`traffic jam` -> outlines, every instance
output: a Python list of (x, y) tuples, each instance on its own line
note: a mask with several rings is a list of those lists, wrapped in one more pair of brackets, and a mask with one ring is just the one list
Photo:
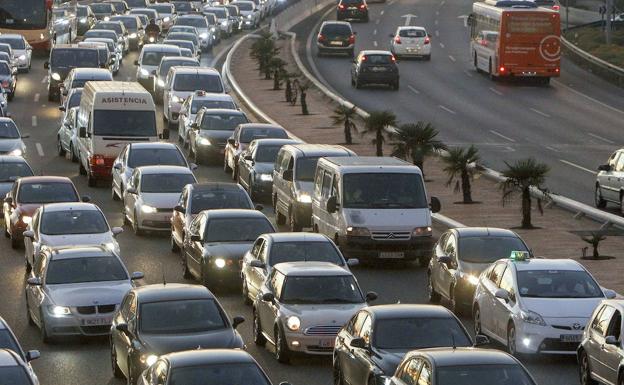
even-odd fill
[[(0, 0), (0, 113), (0, 183), (5, 241), (0, 255), (13, 249), (23, 257), (24, 286), (12, 295), (23, 296), (28, 335), (35, 336), (45, 345), (71, 351), (75, 340), (100, 340), (109, 359), (99, 363), (110, 373), (111, 383), (162, 385), (270, 385), (272, 376), (249, 351), (251, 344), (270, 353), (279, 365), (303, 365), (319, 356), (334, 385), (537, 385), (523, 361), (546, 355), (576, 356), (580, 384), (624, 384), (621, 331), (624, 306), (614, 291), (604, 288), (581, 264), (571, 259), (547, 259), (534, 255), (530, 245), (511, 229), (467, 227), (435, 232), (431, 215), (441, 210), (440, 200), (429, 195), (419, 167), (394, 157), (360, 156), (344, 146), (304, 143), (281, 126), (256, 122), (231, 96), (220, 71), (200, 60), (232, 36), (254, 30), (278, 11), (278, 0), (188, 1), (109, 0), (98, 2), (67, 0)], [(88, 187), (105, 191), (111, 202), (99, 202), (78, 189), (74, 177), (35, 172), (19, 121), (10, 111), (14, 95), (27, 92), (18, 88), (17, 78), (28, 78), (36, 55), (44, 57), (48, 103), (59, 106), (59, 124), (54, 136), (57, 161), (70, 164)], [(22, 344), (5, 314), (0, 314), (0, 385), (49, 384), (53, 373), (37, 371), (33, 362), (46, 354)], [(362, 289), (361, 274), (388, 266), (424, 271), (427, 303), (381, 303), (382, 292)], [(176, 282), (130, 269), (124, 257), (133, 248), (118, 241), (122, 233), (139, 243), (166, 237), (170, 256), (181, 264), (184, 281)], [(200, 177), (199, 170), (222, 167), (230, 181)], [(412, 36), (429, 39), (425, 30), (397, 29), (395, 43)], [(245, 317), (231, 311), (221, 297), (234, 294), (245, 310)], [(114, 226), (103, 204), (119, 211), (123, 226)], [(118, 80), (117, 73), (131, 67), (132, 80)], [(475, 56), (476, 69), (493, 72), (488, 64)], [(251, 339), (239, 331), (243, 322), (251, 328)], [(473, 37), (486, 41), (488, 31), (480, 31)], [(63, 381), (76, 381), (66, 372)], [(366, 79), (356, 78), (357, 88)], [(502, 67), (493, 71), (504, 76)]]

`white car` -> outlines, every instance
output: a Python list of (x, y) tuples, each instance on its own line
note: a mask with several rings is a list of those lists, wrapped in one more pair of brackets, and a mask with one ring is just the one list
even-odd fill
[(184, 15), (177, 18), (174, 25), (177, 26), (187, 26), (194, 27), (197, 31), (199, 35), (201, 49), (205, 51), (212, 47), (214, 41), (213, 34), (208, 23), (206, 19), (203, 15), (197, 14), (191, 14), (187, 15)]
[(182, 103), (190, 96), (199, 90), (209, 93), (225, 93), (225, 88), (220, 74), (215, 68), (179, 67), (175, 66), (170, 69), (166, 78), (163, 97), (163, 113), (166, 121), (168, 121), (170, 129), (177, 126)]
[(0, 154), (5, 155), (24, 156), (26, 151), (26, 147), (22, 139), (23, 138), (28, 138), (30, 135), (22, 135), (16, 124), (11, 118), (5, 117), (0, 117)]
[(395, 57), (420, 57), (426, 60), (430, 60), (431, 56), (431, 38), (424, 27), (410, 26), (399, 26), (395, 33), (390, 35), (392, 39), (390, 43), (391, 45), (390, 51), (392, 52)]
[(176, 56), (180, 56), (180, 48), (174, 45), (156, 44), (147, 44), (142, 47), (138, 60), (134, 61), (137, 67), (136, 80), (148, 90), (153, 89), (153, 81), (154, 73), (158, 68), (163, 57)]
[(535, 353), (558, 354), (575, 354), (582, 337), (583, 330), (597, 305), (605, 298), (615, 298), (615, 291), (603, 289), (582, 265), (572, 259), (540, 259), (528, 258), (526, 252), (514, 252), (511, 258), (499, 260), (481, 274), (476, 289), (473, 304), (473, 315), (476, 335), (483, 334), (505, 345), (511, 354)]
[(197, 91), (185, 100), (180, 109), (178, 119), (178, 141), (186, 147), (189, 143), (189, 132), (198, 112), (203, 108), (210, 109), (216, 108), (221, 109), (230, 109), (234, 110), (238, 109), (234, 101), (230, 95), (223, 93), (208, 93), (204, 91)]
[(229, 4), (238, 7), (240, 14), (243, 18), (242, 29), (254, 29), (258, 27), (260, 23), (260, 11), (256, 8), (256, 4), (252, 1), (235, 1)]
[(190, 168), (178, 166), (145, 166), (136, 168), (123, 194), (124, 213), (124, 222), (132, 225), (133, 230), (136, 235), (141, 235), (145, 230), (164, 231), (170, 230), (173, 209), (176, 205), (183, 189), (187, 184), (198, 183)]
[(103, 213), (95, 204), (81, 202), (55, 203), (43, 205), (36, 210), (32, 220), (24, 234), (25, 254), (26, 266), (29, 268), (36, 264), (38, 258), (42, 248), (47, 246), (54, 247), (59, 247), (75, 245), (104, 245), (116, 253), (121, 252), (115, 237), (124, 231), (119, 227), (110, 227)]
[(210, 13), (214, 14), (217, 19), (218, 25), (222, 35), (228, 37), (232, 34), (233, 30), (233, 21), (230, 19), (228, 9), (222, 6), (212, 6), (208, 5), (203, 8), (203, 13)]
[(73, 162), (77, 162), (78, 158), (77, 148), (78, 150), (78, 115), (79, 107), (72, 107), (65, 113), (64, 117), (61, 121), (61, 125), (57, 134), (57, 152), (59, 156), (65, 156), (68, 152), (72, 161)]
[(62, 336), (96, 336), (109, 334), (113, 317), (125, 294), (134, 286), (133, 281), (143, 278), (143, 273), (137, 272), (130, 275), (118, 254), (104, 246), (70, 246), (58, 248), (47, 248), (43, 250), (40, 257), (27, 278), (26, 294), (27, 317), (30, 325), (38, 325), (43, 343), (48, 343), (52, 338)]
[(263, 346), (269, 340), (275, 347), (275, 357), (279, 362), (288, 363), (293, 352), (315, 355), (331, 355), (336, 337), (339, 331), (355, 313), (377, 297), (373, 292), (363, 294), (353, 274), (343, 267), (327, 262), (288, 262), (274, 265), (269, 277), (264, 282), (253, 304), (253, 336), (255, 344)]
[(12, 49), (14, 62), (20, 72), (29, 72), (30, 68), (31, 68), (32, 48), (23, 36), (19, 34), (2, 34), (0, 37), (0, 43), (5, 43), (10, 45)]
[(112, 196), (113, 200), (118, 200), (123, 197), (125, 186), (128, 186), (128, 181), (137, 167), (157, 165), (165, 165), (186, 167), (194, 170), (197, 166), (194, 164), (189, 164), (181, 151), (175, 144), (163, 142), (152, 142), (140, 143), (130, 143), (125, 146), (113, 163), (112, 176)]

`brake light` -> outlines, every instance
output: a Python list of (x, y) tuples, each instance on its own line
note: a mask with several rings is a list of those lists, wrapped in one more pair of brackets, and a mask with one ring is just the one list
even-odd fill
[(105, 163), (104, 157), (100, 155), (94, 155), (90, 157), (90, 164), (93, 166), (103, 166)]
[(366, 56), (362, 56), (361, 61), (364, 62), (368, 59), (367, 58)]
[(350, 35), (348, 42), (348, 44), (355, 44), (355, 35), (351, 34), (353, 35)]
[(499, 69), (499, 72), (504, 73), (505, 71), (505, 67), (501, 66)]
[(367, 9), (367, 8), (366, 4), (361, 4), (359, 7), (359, 9), (363, 10)]
[(45, 2), (45, 6), (47, 10), (52, 10), (53, 4), (53, 0), (46, 0)]
[(555, 72), (559, 73), (560, 71), (560, 69), (559, 68), (555, 68)]
[(340, 10), (343, 10), (347, 7), (343, 4), (339, 4), (338, 7)]
[(424, 42), (425, 46), (426, 45), (430, 43), (430, 38), (427, 36), (426, 35)]
[(391, 57), (392, 62), (396, 62), (396, 58), (393, 54)]
[(325, 41), (325, 36), (321, 34), (319, 34), (318, 37), (318, 42), (322, 42)]
[(396, 36), (394, 40), (395, 44), (401, 44), (401, 41), (400, 36)]
[(551, 8), (554, 10), (558, 11), (560, 10), (560, 6), (559, 5), (555, 5)]
[(2, 87), (7, 88), (9, 87), (9, 82), (7, 80), (3, 80), (5, 81), (2, 81)]

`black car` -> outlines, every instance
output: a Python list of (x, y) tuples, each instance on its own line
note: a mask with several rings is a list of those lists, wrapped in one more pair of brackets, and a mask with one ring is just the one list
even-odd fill
[(4, 155), (0, 155), (0, 198), (3, 199), (13, 186), (14, 182), (21, 177), (33, 176), (34, 172), (26, 160), (22, 156)]
[(44, 63), (44, 68), (48, 70), (48, 101), (60, 100), (60, 84), (62, 84), (72, 68), (99, 68), (105, 66), (105, 64), (100, 64), (100, 58), (97, 48), (81, 47), (74, 45), (56, 45), (51, 49), (49, 60)]
[(353, 87), (360, 88), (365, 85), (374, 84), (386, 84), (394, 90), (399, 90), (399, 72), (396, 60), (392, 53), (388, 51), (374, 50), (366, 50), (360, 52), (354, 60), (351, 69), (351, 83)]
[(95, 15), (89, 6), (83, 5), (77, 5), (77, 35), (81, 36), (87, 31), (91, 29), (96, 23), (96, 19)]
[(9, 101), (13, 99), (16, 91), (17, 79), (16, 74), (17, 70), (8, 62), (4, 61), (0, 61), (0, 81), (2, 88), (5, 92)]
[(325, 53), (345, 53), (350, 57), (354, 57), (355, 36), (355, 32), (353, 31), (349, 22), (333, 21), (324, 21), (320, 28), (317, 37), (317, 55), (320, 56)]
[(194, 123), (191, 124), (189, 150), (189, 156), (193, 155), (197, 164), (201, 162), (209, 159), (213, 161), (222, 161), (225, 151), (227, 141), (232, 135), (234, 131), (240, 124), (250, 123), (244, 112), (238, 110), (220, 109), (212, 109), (202, 108), (197, 114)]
[(225, 311), (214, 295), (207, 288), (198, 285), (176, 284), (156, 284), (132, 289), (127, 293), (113, 319), (111, 330), (111, 362), (114, 376), (118, 378), (126, 377), (129, 384), (135, 384), (142, 372), (156, 361), (159, 356), (173, 352), (206, 348), (241, 349), (245, 346), (241, 337), (235, 329), (245, 318), (237, 317), (230, 321)]
[[(472, 339), (460, 321), (447, 309), (441, 306), (423, 305), (407, 305), (396, 304), (364, 307), (338, 332), (333, 357), (333, 373), (336, 384), (385, 384), (384, 379), (391, 376), (407, 352), (416, 349), (439, 347), (473, 347)], [(484, 344), (488, 339), (480, 335), (476, 341)]]
[(129, 11), (129, 7), (125, 0), (110, 0), (105, 2), (112, 4), (115, 10), (117, 15), (122, 15)]
[(340, 0), (337, 7), (337, 11), (336, 18), (338, 21), (345, 20), (358, 20), (368, 22), (369, 20), (368, 6), (367, 5), (366, 0)]

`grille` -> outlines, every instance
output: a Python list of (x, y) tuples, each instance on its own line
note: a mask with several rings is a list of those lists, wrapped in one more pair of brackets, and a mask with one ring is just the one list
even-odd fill
[(409, 240), (411, 236), (411, 232), (401, 231), (373, 231), (372, 234), (372, 238), (376, 240), (386, 240), (390, 241), (395, 240)]
[(550, 325), (554, 328), (564, 330), (574, 330), (583, 331), (585, 328), (585, 326), (582, 326), (578, 329), (574, 329), (574, 328), (570, 326), (556, 325)]
[(174, 211), (170, 208), (158, 208), (157, 207), (156, 212), (163, 213), (171, 212)]
[(80, 306), (76, 307), (76, 311), (80, 314), (87, 315), (91, 314), (100, 313), (110, 313), (114, 311), (117, 305), (113, 304), (106, 304), (108, 305), (88, 306)]
[(322, 336), (336, 336), (342, 327), (343, 326), (327, 325), (325, 326), (314, 326), (307, 328), (304, 332), (305, 335)]
[(98, 313), (110, 313), (114, 311), (116, 307), (114, 304), (109, 304), (111, 305), (99, 305), (97, 309), (98, 311)]
[(80, 306), (76, 307), (77, 312), (81, 314), (95, 314), (96, 310), (96, 307), (94, 306)]
[(312, 352), (331, 353), (333, 352), (333, 347), (322, 347), (315, 345), (309, 345), (308, 347), (307, 345), (307, 350)]

